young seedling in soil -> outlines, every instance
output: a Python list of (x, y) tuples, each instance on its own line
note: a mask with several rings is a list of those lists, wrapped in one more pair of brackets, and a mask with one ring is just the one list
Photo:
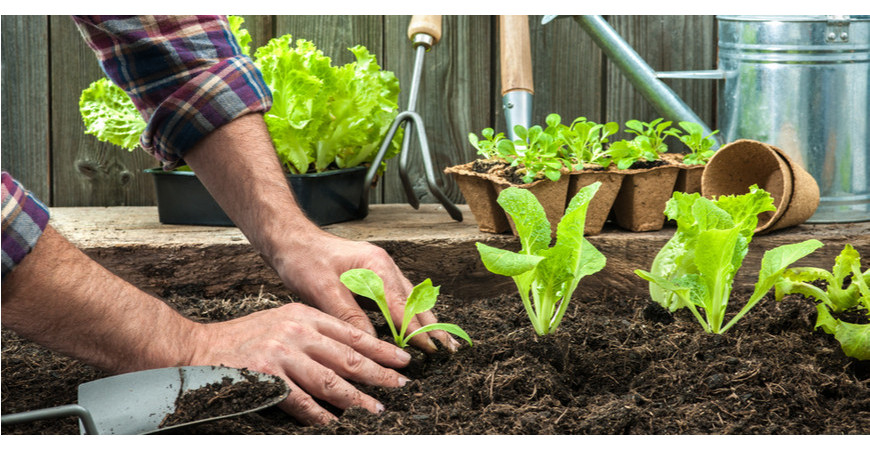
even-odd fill
[(638, 121), (640, 120), (630, 120), (626, 122), (626, 132), (636, 134), (635, 141), (642, 143), (652, 152), (656, 155), (667, 152), (667, 145), (663, 142), (667, 136), (679, 137), (681, 131), (671, 127), (672, 121), (664, 121), (661, 117), (649, 123)]
[(565, 156), (572, 164), (575, 170), (583, 170), (583, 163), (591, 163), (607, 168), (612, 161), (608, 153), (604, 148), (604, 144), (608, 143), (608, 137), (618, 132), (619, 126), (616, 122), (609, 122), (605, 124), (598, 124), (588, 120), (584, 117), (577, 117), (572, 124), (561, 131), (568, 152)]
[(481, 243), (476, 244), (485, 267), (492, 273), (512, 277), (516, 284), (523, 303), (537, 335), (544, 335), (554, 332), (558, 327), (574, 292), (583, 277), (600, 271), (606, 265), (606, 258), (583, 236), (586, 213), (589, 203), (600, 186), (601, 182), (596, 182), (581, 189), (571, 201), (557, 228), (557, 243), (551, 248), (551, 226), (541, 205), (532, 193), (526, 190), (513, 187), (503, 190), (497, 200), (506, 212), (513, 218), (522, 247), (519, 253), (487, 246)]
[(355, 294), (369, 298), (376, 302), (390, 329), (397, 345), (402, 348), (406, 347), (412, 337), (418, 334), (436, 330), (443, 330), (458, 336), (472, 345), (472, 341), (466, 332), (456, 325), (447, 323), (438, 323), (426, 325), (411, 333), (406, 335), (408, 325), (414, 316), (432, 309), (437, 301), (441, 286), (433, 286), (431, 280), (427, 278), (421, 283), (413, 287), (412, 291), (406, 302), (400, 332), (397, 331), (392, 319), (387, 302), (382, 279), (374, 272), (368, 269), (351, 269), (341, 275), (340, 279), (345, 286)]
[[(699, 193), (687, 194), (676, 191), (666, 205), (665, 214), (671, 219), (677, 221), (677, 231), (658, 253), (649, 271), (635, 270), (636, 275), (650, 282), (650, 293), (653, 300), (672, 311), (684, 307), (688, 307), (707, 333), (723, 334), (757, 304), (782, 276), (787, 267), (821, 247), (823, 243), (814, 239), (782, 246), (766, 251), (762, 259), (758, 282), (751, 297), (745, 305), (726, 325), (722, 326), (736, 273), (746, 255), (758, 221), (757, 216), (760, 212), (776, 210), (769, 193), (753, 185), (747, 195), (723, 196), (714, 201), (701, 197)], [(703, 308), (705, 315), (701, 315), (697, 308)]]
[(684, 164), (697, 165), (702, 165), (706, 164), (715, 152), (712, 148), (716, 141), (712, 136), (719, 132), (716, 130), (704, 137), (702, 125), (691, 122), (683, 121), (678, 123), (687, 134), (680, 136), (680, 140), (690, 149), (691, 153), (686, 155), (683, 160)]
[[(847, 244), (836, 259), (831, 272), (817, 268), (805, 267), (789, 269), (775, 285), (775, 299), (780, 302), (785, 294), (799, 294), (815, 300), (818, 313), (815, 328), (821, 327), (826, 333), (834, 335), (846, 355), (861, 360), (870, 360), (870, 323), (860, 324), (851, 323), (838, 318), (833, 315), (850, 311), (863, 315), (870, 319), (870, 268), (861, 273), (860, 255), (851, 245)], [(818, 286), (820, 281), (824, 282), (824, 288)]]

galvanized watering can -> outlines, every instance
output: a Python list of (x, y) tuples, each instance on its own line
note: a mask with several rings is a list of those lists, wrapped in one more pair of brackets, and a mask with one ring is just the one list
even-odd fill
[[(820, 188), (820, 204), (808, 223), (858, 222), (870, 220), (870, 16), (718, 16), (718, 69), (709, 71), (655, 72), (618, 34), (601, 16), (572, 16), (576, 21), (659, 113), (670, 120), (704, 122), (660, 79), (667, 78), (719, 79), (718, 124), (720, 144), (741, 139), (752, 139), (779, 147), (813, 176)], [(545, 16), (545, 24), (556, 16)], [(704, 125), (706, 133), (711, 127)]]

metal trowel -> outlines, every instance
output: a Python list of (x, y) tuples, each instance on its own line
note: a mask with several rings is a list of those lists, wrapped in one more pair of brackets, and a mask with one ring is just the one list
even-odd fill
[[(248, 370), (217, 366), (183, 366), (134, 372), (105, 378), (82, 384), (78, 387), (78, 403), (26, 412), (2, 415), (2, 425), (71, 416), (78, 416), (82, 434), (146, 434), (217, 419), (249, 413), (277, 404), (289, 394), (289, 386), (278, 377)], [(213, 383), (221, 383), (224, 377), (229, 377), (235, 383), (248, 381), (253, 375), (257, 381), (275, 383), (281, 386), (280, 393), (266, 399), (248, 409), (168, 426), (161, 427), (164, 418), (176, 410), (176, 400), (186, 393)]]

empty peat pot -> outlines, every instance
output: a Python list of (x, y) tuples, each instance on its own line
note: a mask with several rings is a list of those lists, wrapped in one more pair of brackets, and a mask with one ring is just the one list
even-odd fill
[(767, 232), (803, 223), (813, 215), (819, 205), (819, 188), (813, 177), (797, 164), (793, 163), (786, 153), (775, 147), (755, 140), (741, 139), (728, 144), (719, 149), (707, 164), (702, 176), (701, 187), (703, 196), (710, 198), (726, 195), (740, 195), (748, 193), (750, 186), (754, 184), (771, 194), (776, 211), (759, 213), (756, 233)]

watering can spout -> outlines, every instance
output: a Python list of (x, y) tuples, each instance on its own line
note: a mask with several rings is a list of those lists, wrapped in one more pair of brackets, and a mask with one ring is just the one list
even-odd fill
[[(711, 128), (668, 87), (660, 78), (693, 78), (724, 79), (724, 73), (720, 71), (702, 71), (690, 72), (656, 73), (624, 39), (610, 26), (602, 16), (590, 15), (586, 16), (571, 16), (575, 20), (602, 50), (617, 66), (644, 98), (652, 104), (660, 114), (669, 120), (694, 122), (702, 126), (706, 136), (712, 133)], [(547, 24), (558, 16), (545, 16), (542, 23)], [(719, 145), (723, 144), (722, 135), (713, 135)]]

